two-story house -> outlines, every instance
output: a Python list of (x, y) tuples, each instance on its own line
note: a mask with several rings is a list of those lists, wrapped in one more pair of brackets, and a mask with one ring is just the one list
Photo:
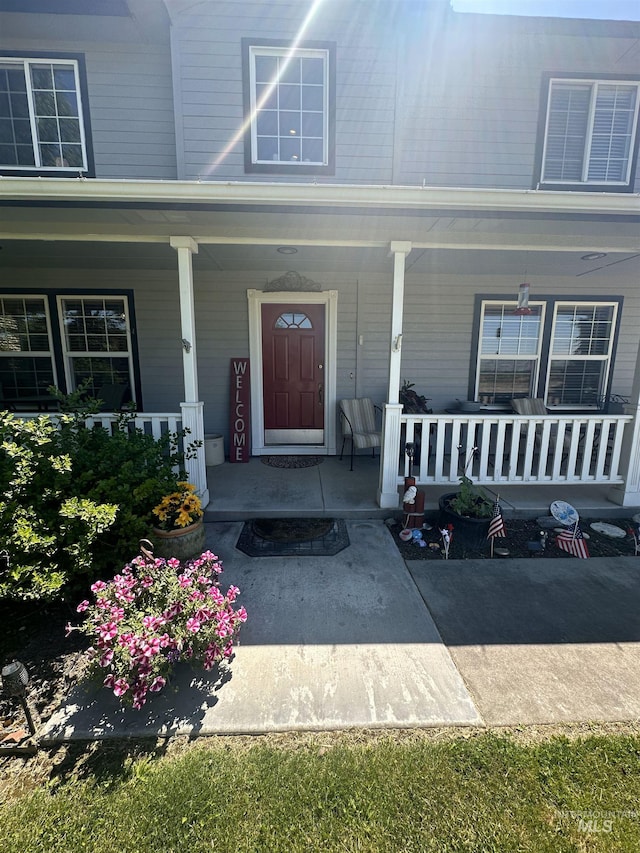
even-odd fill
[[(456, 14), (441, 0), (58, 0), (54, 14), (45, 0), (0, 0), (0, 382), (4, 400), (21, 409), (40, 402), (51, 384), (70, 390), (89, 377), (95, 389), (120, 385), (156, 430), (181, 420), (195, 438), (223, 432), (231, 449), (230, 358), (250, 358), (251, 453), (335, 454), (341, 443), (338, 401), (366, 397), (385, 403), (378, 503), (393, 508), (406, 468), (404, 441), (419, 438), (422, 450), (417, 476), (420, 483), (453, 483), (471, 452), (475, 478), (486, 483), (611, 483), (616, 502), (640, 505), (640, 179), (637, 166), (640, 93), (640, 23)], [(433, 415), (407, 415), (398, 402), (403, 378), (432, 400)], [(517, 416), (512, 399), (543, 399), (548, 414)], [(200, 453), (189, 472), (207, 501), (204, 453)], [(479, 412), (457, 411), (457, 400), (479, 402)], [(609, 404), (616, 394), (628, 401), (626, 409)]]

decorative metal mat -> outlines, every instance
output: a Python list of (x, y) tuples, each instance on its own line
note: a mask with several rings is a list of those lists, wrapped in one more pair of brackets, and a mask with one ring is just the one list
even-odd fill
[(288, 455), (270, 455), (261, 457), (262, 463), (271, 467), (287, 469), (295, 469), (315, 467), (324, 461), (324, 457), (320, 456)]
[[(285, 534), (281, 533), (279, 538), (265, 538), (258, 533), (263, 530), (264, 519), (245, 522), (235, 548), (252, 557), (285, 556), (333, 556), (349, 546), (350, 541), (344, 520), (326, 519), (327, 525), (319, 525), (326, 531), (318, 535), (318, 519), (278, 519), (279, 526), (282, 531), (289, 521), (291, 525), (291, 539), (287, 539)], [(310, 525), (310, 538), (301, 538), (301, 526), (305, 521), (314, 523)]]

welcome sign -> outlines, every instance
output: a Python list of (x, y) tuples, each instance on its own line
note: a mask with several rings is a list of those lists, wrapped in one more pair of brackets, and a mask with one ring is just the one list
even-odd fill
[(229, 458), (230, 462), (248, 462), (250, 455), (249, 441), (250, 437), (250, 366), (248, 358), (232, 358), (231, 363), (230, 435), (231, 440)]

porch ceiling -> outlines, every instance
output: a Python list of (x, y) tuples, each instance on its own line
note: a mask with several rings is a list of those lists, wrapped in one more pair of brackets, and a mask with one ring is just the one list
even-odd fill
[[(640, 280), (640, 253), (621, 252), (609, 253), (602, 259), (589, 261), (581, 259), (586, 250), (575, 252), (560, 251), (452, 249), (413, 249), (407, 260), (407, 274), (428, 276), (436, 274), (481, 275), (545, 276), (574, 277), (606, 274), (608, 279), (629, 278)], [(275, 245), (202, 244), (193, 259), (194, 271), (247, 272), (261, 272), (274, 277), (292, 269), (318, 278), (325, 274), (392, 273), (393, 263), (386, 248), (298, 246), (296, 255), (279, 254)], [(105, 269), (130, 269), (175, 270), (177, 263), (176, 252), (165, 243), (114, 243), (101, 241), (31, 240), (1, 239), (0, 244), (0, 269), (88, 269), (94, 267)], [(291, 245), (287, 240), (281, 245)]]
[[(312, 274), (391, 270), (390, 241), (411, 241), (413, 249), (407, 260), (408, 271), (416, 274), (453, 273), (528, 275), (582, 276), (600, 270), (611, 276), (640, 274), (640, 205), (637, 197), (603, 196), (600, 200), (585, 196), (485, 191), (439, 190), (416, 192), (417, 188), (220, 186), (139, 184), (141, 200), (163, 191), (162, 201), (131, 202), (132, 188), (124, 182), (47, 182), (48, 194), (35, 195), (44, 184), (35, 184), (31, 195), (21, 190), (28, 184), (1, 181), (0, 192), (0, 267), (82, 267), (176, 269), (176, 254), (167, 244), (171, 236), (189, 235), (200, 243), (199, 253), (193, 258), (195, 270), (282, 272), (291, 269)], [(608, 257), (595, 261), (582, 260), (583, 254), (605, 251)], [(277, 253), (278, 246), (295, 246), (293, 255)], [(112, 194), (107, 202), (97, 193)], [(15, 184), (13, 193), (1, 192)], [(194, 202), (185, 202), (191, 191)]]

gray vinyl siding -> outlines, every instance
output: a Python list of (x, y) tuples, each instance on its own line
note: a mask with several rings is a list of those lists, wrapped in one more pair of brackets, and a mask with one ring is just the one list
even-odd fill
[(408, 49), (407, 69), (422, 69), (417, 73), (407, 73), (399, 110), (396, 182), (409, 185), (529, 188), (536, 184), (535, 160), (542, 108), (541, 89), (544, 75), (563, 73), (582, 75), (630, 74), (640, 76), (640, 52), (635, 39), (554, 34), (550, 29), (543, 34), (544, 22), (523, 24), (516, 19), (488, 19), (481, 16), (457, 15), (441, 44), (433, 43), (434, 54), (425, 69), (424, 46), (419, 43)]
[[(43, 38), (30, 40), (4, 39), (2, 33), (2, 16), (0, 16), (0, 51), (17, 51), (37, 56), (39, 51), (80, 54), (85, 57), (89, 106), (96, 177), (112, 179), (147, 179), (170, 180), (177, 178), (171, 57), (168, 44), (102, 44), (91, 41), (52, 42)], [(95, 25), (100, 26), (100, 18)]]
[[(234, 139), (243, 122), (243, 99), (241, 38), (272, 39), (284, 42), (293, 40), (307, 9), (307, 4), (275, 2), (265, 5), (241, 0), (231, 3), (213, 1), (196, 7), (197, 15), (180, 14), (172, 33), (176, 98), (180, 117), (177, 123), (178, 151), (184, 150), (184, 162), (178, 165), (178, 175), (186, 179), (292, 181), (314, 179), (292, 173), (262, 175), (244, 172), (244, 139)], [(396, 57), (393, 39), (382, 38), (378, 26), (364, 26), (354, 18), (350, 3), (327, 3), (304, 34), (307, 41), (330, 41), (336, 43), (336, 175), (319, 177), (317, 181), (330, 182), (380, 184), (392, 182), (395, 105), (395, 75)]]

